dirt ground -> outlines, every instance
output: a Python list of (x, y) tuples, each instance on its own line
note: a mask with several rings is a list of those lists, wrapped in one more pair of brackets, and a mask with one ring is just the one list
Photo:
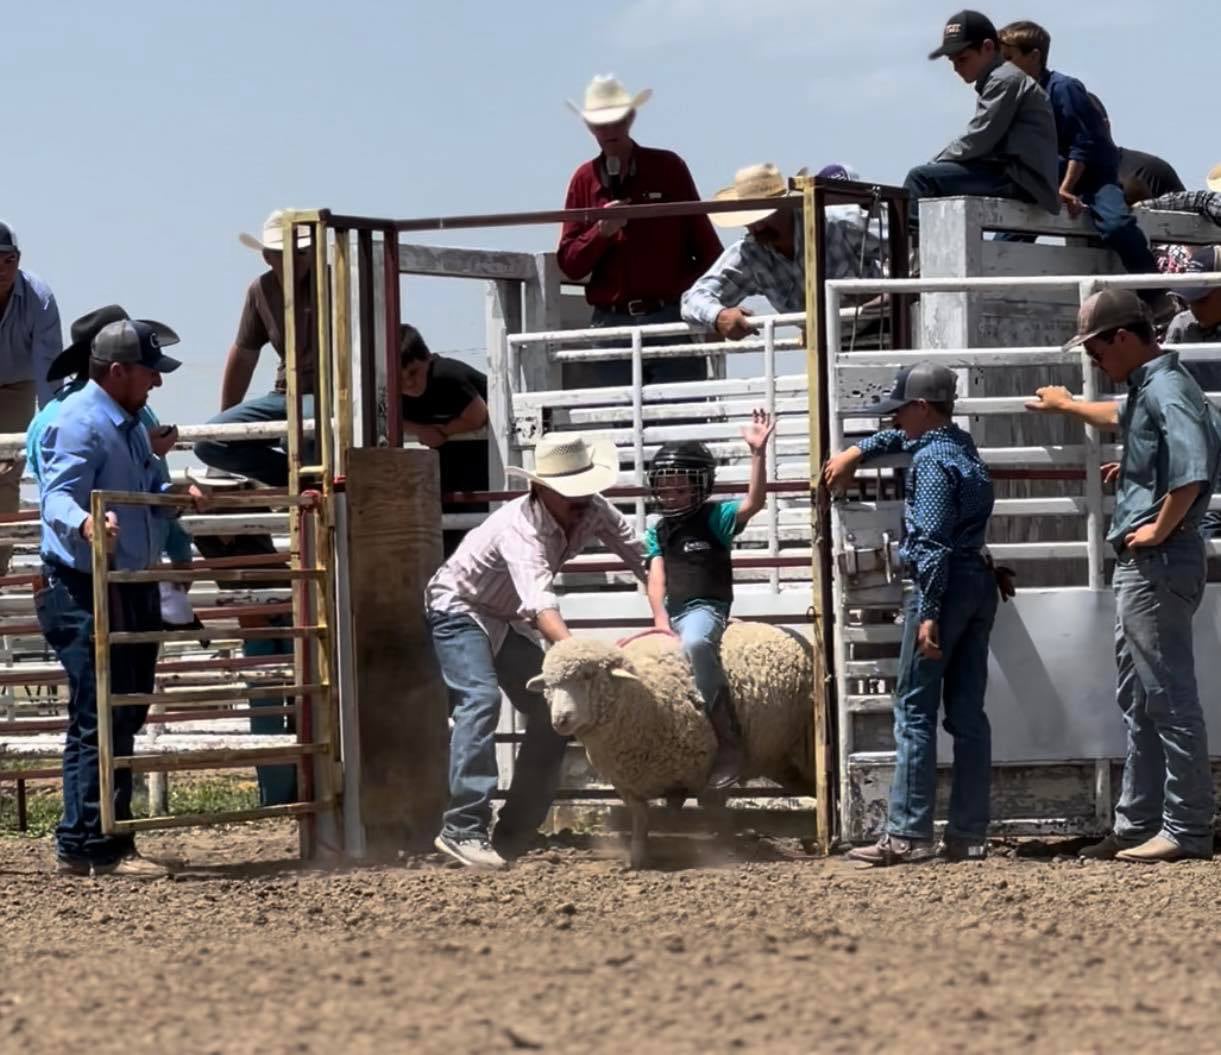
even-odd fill
[(477, 875), (446, 867), (436, 858), (332, 871), (299, 866), (293, 827), (285, 824), (145, 837), (145, 852), (187, 855), (189, 866), (174, 879), (152, 882), (54, 877), (49, 840), (0, 839), (0, 1052), (259, 1052), (790, 1052), (1221, 1051), (1221, 862), (1151, 866), (1080, 863), (1066, 856), (995, 855), (985, 862), (872, 871), (805, 856), (796, 843), (742, 838), (717, 862), (701, 841), (670, 839), (658, 870), (629, 873), (615, 843), (557, 836), (504, 875)]

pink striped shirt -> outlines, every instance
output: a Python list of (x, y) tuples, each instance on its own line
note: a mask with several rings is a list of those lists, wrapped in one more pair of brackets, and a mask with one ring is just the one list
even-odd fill
[(639, 580), (645, 581), (644, 546), (624, 517), (601, 496), (594, 496), (588, 510), (569, 535), (559, 525), (541, 502), (527, 495), (505, 505), (467, 535), (456, 552), (438, 570), (425, 589), (425, 604), (430, 611), (470, 614), (488, 634), (494, 651), (498, 651), (511, 624), (524, 631), (544, 609), (560, 609), (553, 578), (563, 565), (596, 539), (620, 556)]

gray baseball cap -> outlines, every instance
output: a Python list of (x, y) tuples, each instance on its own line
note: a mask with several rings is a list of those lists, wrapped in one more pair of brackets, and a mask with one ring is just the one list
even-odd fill
[(956, 397), (956, 376), (949, 368), (927, 362), (923, 362), (901, 369), (896, 378), (895, 386), (888, 397), (867, 408), (881, 415), (889, 414), (912, 402), (919, 400), (940, 403), (953, 403)]
[(138, 364), (161, 373), (170, 373), (181, 365), (180, 361), (164, 354), (161, 349), (162, 342), (157, 330), (146, 322), (127, 319), (113, 322), (105, 326), (93, 339), (90, 355), (93, 359), (105, 362)]
[(20, 252), (17, 236), (9, 224), (4, 221), (0, 221), (0, 253)]
[[(1186, 269), (1186, 273), (1204, 273), (1221, 271), (1221, 245), (1207, 245), (1195, 248), (1191, 254)], [(1177, 287), (1173, 291), (1188, 304), (1204, 299), (1221, 286), (1201, 286), (1199, 287)]]

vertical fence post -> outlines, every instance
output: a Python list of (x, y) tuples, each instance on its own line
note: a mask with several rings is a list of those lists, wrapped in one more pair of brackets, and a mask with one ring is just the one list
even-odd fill
[(337, 476), (346, 476), (348, 450), (354, 445), (354, 425), (352, 379), (351, 281), (350, 274), (350, 231), (336, 229), (334, 247), (335, 256), (332, 279), (334, 375), (336, 379), (337, 428), (334, 471)]
[[(776, 370), (775, 319), (766, 319), (763, 326), (765, 389), (765, 410), (773, 419), (776, 414)], [(775, 492), (769, 491), (766, 496), (768, 516), (768, 554), (774, 560), (779, 557), (780, 524), (779, 519), (779, 498)], [(766, 449), (766, 480), (776, 481), (777, 465), (776, 446), (779, 441), (775, 434)], [(769, 572), (769, 583), (773, 592), (778, 594), (780, 589), (780, 568), (774, 563)]]
[(90, 499), (93, 534), (91, 546), (93, 599), (97, 726), (101, 826), (104, 834), (113, 834), (115, 830), (113, 717), (111, 707), (110, 630), (107, 535), (105, 528), (106, 512), (102, 492), (94, 491)]
[[(632, 329), (631, 346), (632, 414), (634, 437), (633, 445), (634, 469), (633, 481), (637, 487), (643, 487), (645, 478), (644, 472), (643, 437), (644, 424), (643, 413), (643, 371), (642, 352), (643, 342), (641, 329), (637, 327)], [(640, 494), (635, 501), (637, 534), (642, 536), (645, 530), (646, 522), (644, 497)]]
[[(1101, 475), (1101, 435), (1095, 427), (1086, 425), (1084, 429), (1083, 457), (1085, 476), (1088, 587), (1093, 590), (1105, 590), (1105, 519)], [(1083, 400), (1096, 401), (1099, 396), (1097, 375), (1083, 345), (1079, 350), (1083, 381), (1082, 388)], [(1079, 286), (1080, 299), (1083, 303), (1094, 292), (1094, 282), (1086, 281)]]
[(805, 334), (808, 395), (809, 471), (812, 549), (811, 562), (814, 672), (812, 710), (816, 809), (816, 841), (821, 854), (830, 853), (835, 815), (831, 789), (832, 761), (830, 749), (832, 684), (830, 679), (828, 641), (831, 616), (829, 590), (830, 571), (824, 513), (818, 499), (827, 428), (827, 412), (824, 382), (825, 359), (821, 349), (821, 241), (824, 229), (822, 199), (813, 177), (803, 176), (796, 180), (802, 194), (802, 219), (804, 238), (805, 294)]

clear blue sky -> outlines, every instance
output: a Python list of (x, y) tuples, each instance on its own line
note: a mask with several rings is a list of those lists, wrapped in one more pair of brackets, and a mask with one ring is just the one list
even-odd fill
[[(9, 7), (3, 21), (8, 99), (1, 212), (23, 239), (23, 265), (47, 278), (57, 294), (65, 322), (110, 300), (178, 328), (185, 365), (154, 398), (163, 420), (200, 423), (217, 409), (221, 365), (235, 328), (245, 286), (260, 271), (259, 257), (236, 242), (275, 206), (316, 207), (394, 217), (559, 207), (572, 169), (594, 153), (584, 127), (565, 107), (594, 73), (615, 72), (632, 89), (656, 90), (635, 125), (639, 141), (680, 151), (707, 196), (744, 164), (771, 159), (787, 170), (836, 161), (853, 164), (869, 179), (898, 183), (912, 164), (926, 160), (966, 122), (974, 99), (944, 61), (926, 61), (951, 8), (906, 0), (625, 0), (616, 4), (548, 3), (214, 0), (209, 4), (59, 1)], [(987, 11), (998, 26), (1015, 18), (1036, 18), (1052, 33), (1051, 65), (1081, 77), (1109, 106), (1118, 143), (1163, 154), (1193, 188), (1221, 157), (1216, 104), (1216, 43), (1221, 35), (1221, 6), (1213, 0), (1125, 0), (1068, 4), (1034, 1)], [(404, 317), (418, 322), (435, 350), (473, 350), (483, 341), (482, 292), (475, 284), (410, 279), (404, 286)], [(556, 228), (447, 233), (439, 243), (540, 250), (554, 247)], [(269, 388), (275, 355), (268, 349), (252, 392)]]

